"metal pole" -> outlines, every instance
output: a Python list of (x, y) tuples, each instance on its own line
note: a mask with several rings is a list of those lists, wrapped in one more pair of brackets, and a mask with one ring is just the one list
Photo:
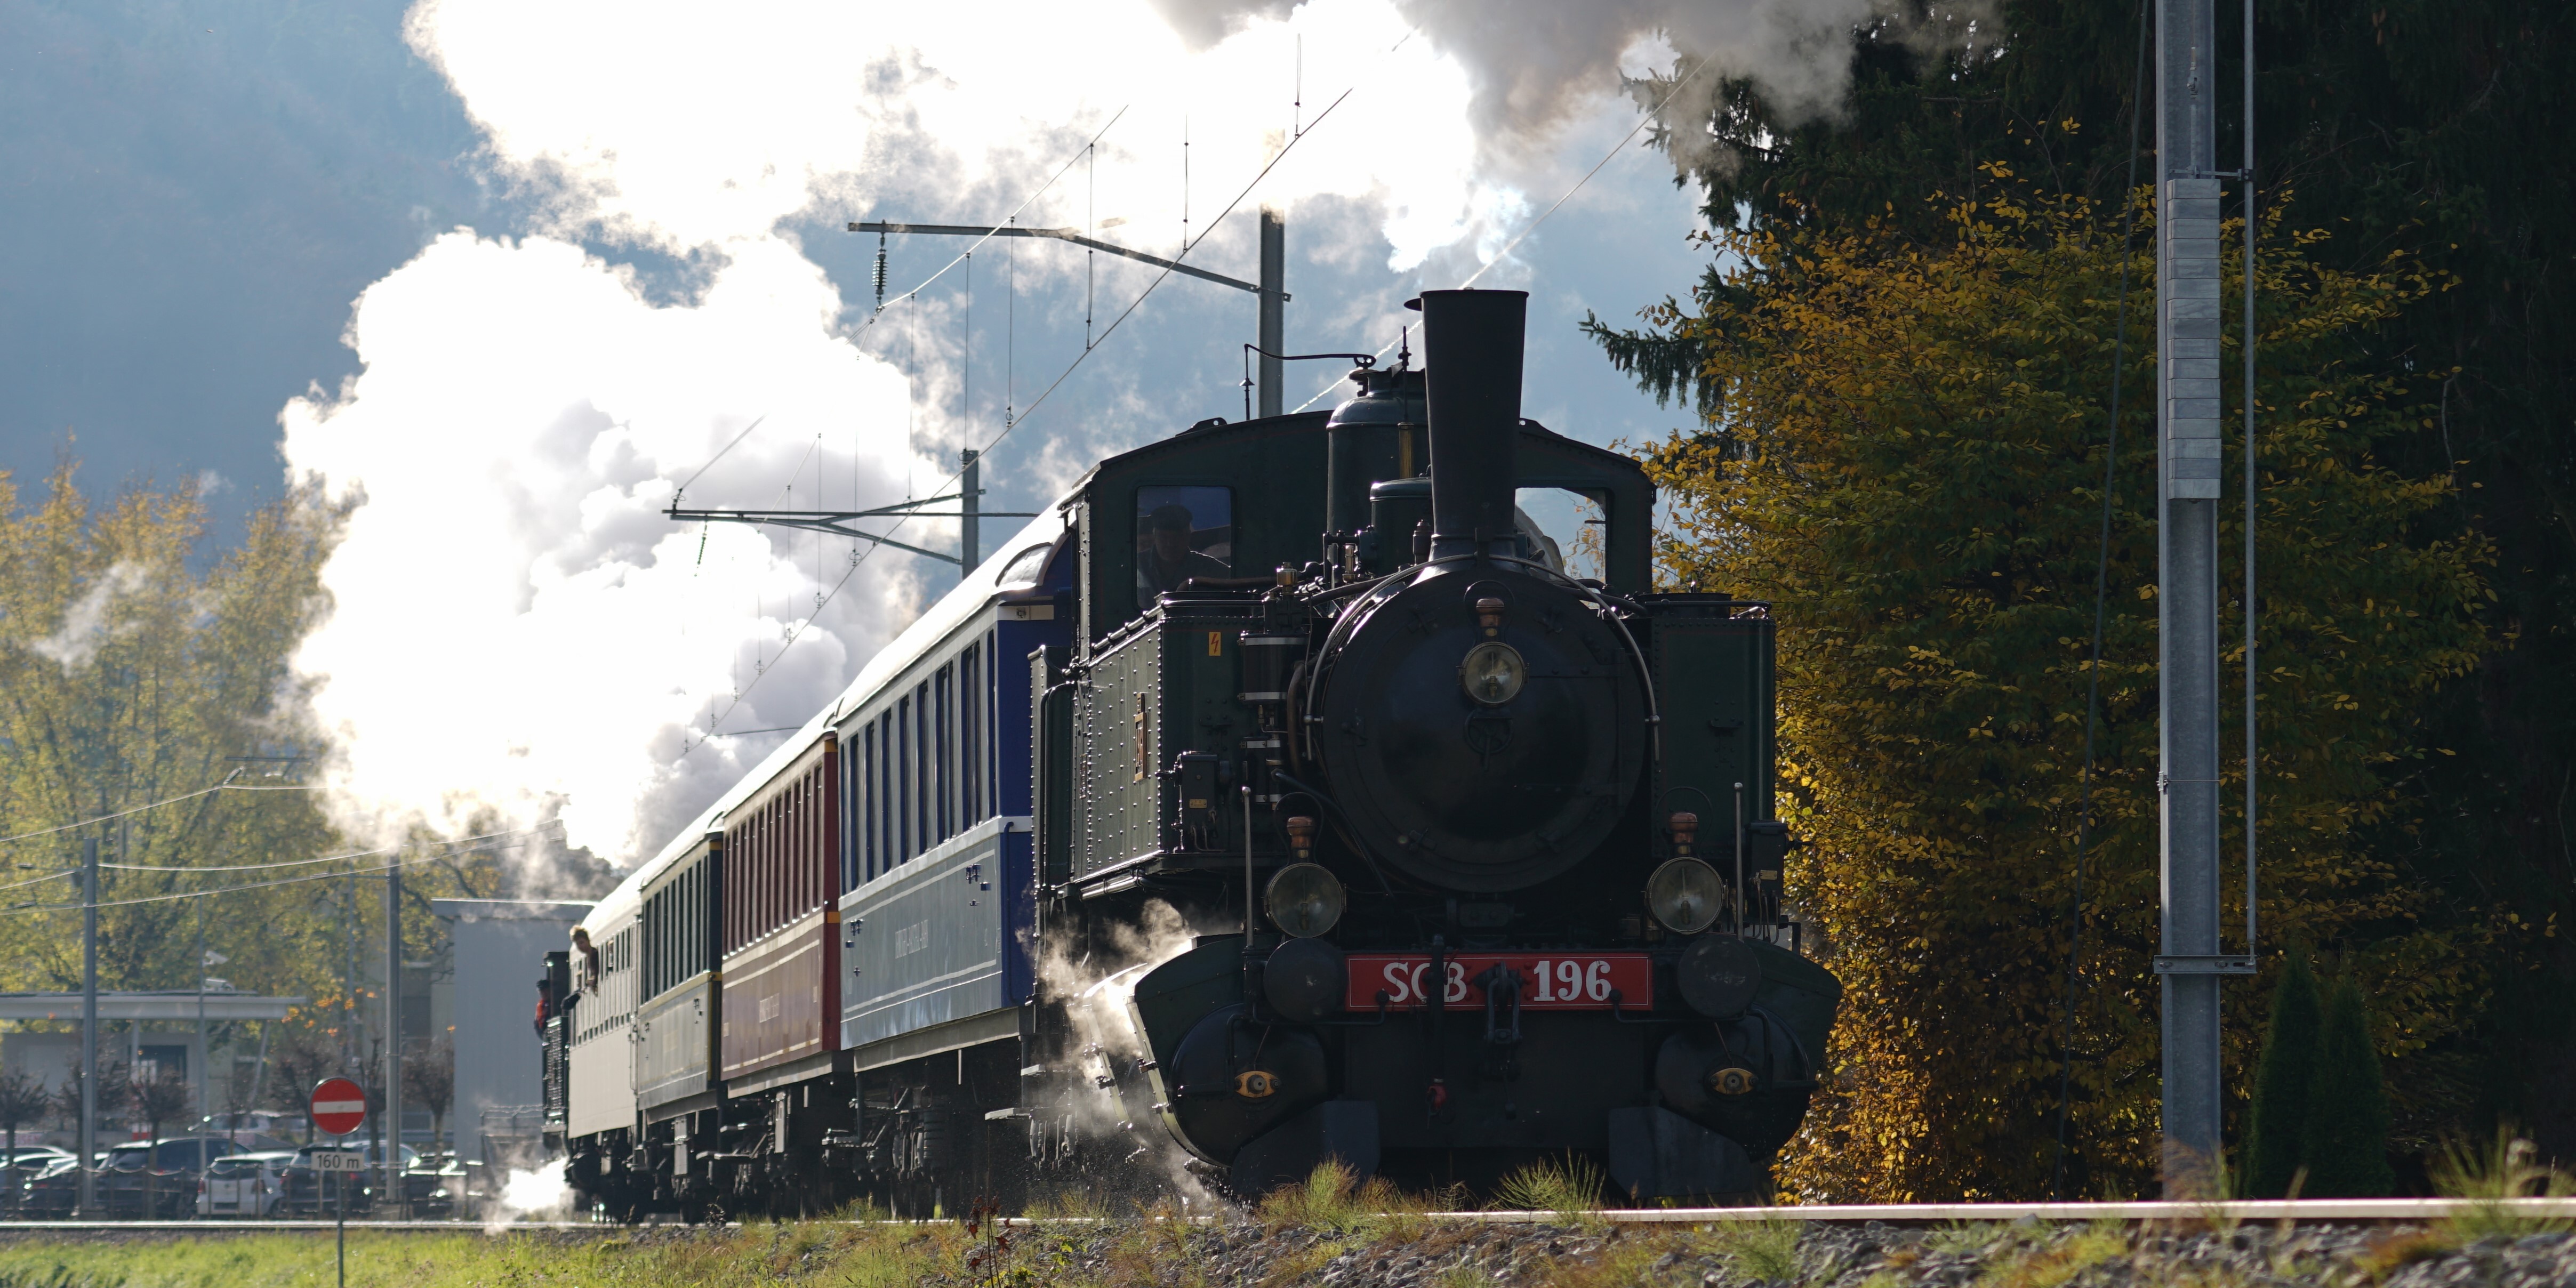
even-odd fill
[(211, 1123), (211, 1059), (205, 1011), (205, 972), (207, 968), (205, 938), (205, 900), (201, 897), (193, 901), (196, 906), (196, 1027), (197, 1047), (194, 1066), (198, 1106), (202, 1118)]
[(959, 495), (961, 503), (960, 521), (961, 576), (972, 575), (980, 564), (980, 453), (975, 449), (961, 449), (961, 469)]
[(2239, 963), (2219, 956), (2218, 671), (2216, 525), (2220, 480), (2219, 180), (2214, 171), (2214, 0), (2158, 0), (2158, 401), (2161, 894), (2163, 1180), (2168, 1197), (2213, 1196), (2222, 1153), (2220, 978)]
[(385, 918), (385, 965), (386, 987), (385, 1012), (385, 1060), (387, 1133), (383, 1162), (388, 1180), (386, 1192), (395, 1206), (397, 1217), (407, 1216), (401, 1153), (402, 1117), (401, 1057), (401, 961), (400, 859), (398, 854), (386, 873)]
[(1260, 417), (1273, 417), (1283, 414), (1283, 364), (1278, 355), (1286, 351), (1284, 340), (1284, 213), (1266, 205), (1259, 212), (1259, 270), (1258, 323), (1260, 356), (1258, 380)]
[(83, 1217), (98, 1217), (95, 1175), (98, 1063), (98, 943), (97, 916), (99, 874), (97, 837), (93, 836), (83, 840), (83, 888), (84, 894), (82, 1064), (81, 1114), (77, 1129), (79, 1204)]
[(2256, 557), (2257, 491), (2255, 368), (2256, 319), (2255, 312), (2257, 230), (2255, 172), (2254, 0), (2243, 0), (2243, 80), (2241, 173), (2244, 201), (2242, 362), (2243, 406), (2243, 668), (2245, 910), (2245, 953), (2250, 959), (2257, 951), (2257, 645)]
[(1745, 819), (1744, 784), (1738, 781), (1734, 786), (1734, 832), (1733, 836), (1734, 870), (1735, 933), (1740, 936), (1744, 933), (1749, 902), (1745, 884)]
[(1244, 923), (1244, 954), (1249, 957), (1255, 924), (1255, 881), (1253, 819), (1253, 792), (1248, 780), (1239, 790), (1242, 802), (1244, 822), (1244, 857), (1246, 885)]

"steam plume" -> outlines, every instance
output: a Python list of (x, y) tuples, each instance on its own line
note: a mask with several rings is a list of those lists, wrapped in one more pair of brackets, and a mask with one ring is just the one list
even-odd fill
[[(1385, 242), (1395, 271), (1497, 241), (1548, 164), (1510, 156), (1587, 101), (1617, 93), (1621, 58), (1664, 33), (1824, 108), (1842, 84), (1834, 51), (1802, 42), (1863, 12), (1868, 0), (1733, 0), (1693, 9), (1628, 0), (1561, 11), (1522, 0), (1495, 9), (1452, 0), (1256, 0), (881, 6), (746, 5), (671, 11), (594, 1), (420, 0), (405, 23), (411, 45), (443, 73), (486, 138), (483, 170), (535, 214), (516, 227), (451, 230), (360, 297), (347, 335), (364, 369), (339, 390), (315, 389), (283, 409), (288, 474), (363, 500), (323, 575), (334, 609), (298, 659), (320, 681), (315, 714), (343, 752), (332, 772), (340, 818), (362, 832), (460, 820), (484, 806), (528, 823), (559, 809), (567, 842), (622, 861), (652, 850), (784, 736), (705, 737), (802, 724), (919, 609), (932, 574), (900, 557), (872, 558), (843, 584), (851, 547), (740, 527), (681, 530), (660, 516), (675, 488), (755, 417), (768, 420), (690, 490), (705, 505), (874, 505), (918, 494), (994, 428), (961, 419), (953, 345), (899, 368), (888, 337), (957, 334), (935, 292), (864, 329), (803, 239), (858, 216), (1065, 225), (1115, 214), (1129, 243), (1166, 252), (1247, 184), (1345, 86), (1358, 94), (1331, 127), (1301, 134), (1256, 199), (1363, 226), (1308, 230), (1316, 244)], [(1112, 350), (1087, 369), (1087, 415), (1025, 434), (1016, 477), (1052, 486), (1167, 424), (1168, 408), (1135, 394), (1137, 359)], [(1221, 227), (1193, 261), (1238, 266), (1249, 259), (1249, 219)], [(1046, 179), (1120, 111), (1081, 185)], [(1082, 268), (1024, 256), (1022, 291)], [(954, 539), (938, 519), (908, 527), (906, 540), (937, 547)], [(675, 288), (614, 261), (679, 263)], [(1318, 299), (1300, 326), (1354, 326)], [(1178, 182), (1185, 136), (1193, 188)]]

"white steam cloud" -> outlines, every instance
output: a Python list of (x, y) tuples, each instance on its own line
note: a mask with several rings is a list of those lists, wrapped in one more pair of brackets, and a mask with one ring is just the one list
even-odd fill
[[(1469, 113), (1492, 165), (1529, 152), (1625, 78), (1641, 47), (1661, 45), (1701, 71), (1664, 114), (1676, 126), (1675, 159), (1688, 165), (1710, 159), (1696, 143), (1692, 123), (1703, 122), (1724, 79), (1749, 80), (1781, 117), (1794, 121), (1836, 112), (1849, 89), (1852, 31), (1880, 18), (1900, 19), (1906, 32), (1962, 21), (1951, 4), (1918, 23), (1888, 0), (1408, 0), (1395, 0), (1395, 8), (1434, 48), (1455, 59), (1470, 84)], [(1155, 7), (1185, 40), (1204, 47), (1255, 24), (1288, 17), (1294, 0), (1155, 0)], [(1971, 0), (1981, 13), (1987, 0)]]
[(139, 563), (118, 560), (67, 608), (59, 628), (51, 634), (26, 641), (28, 649), (59, 664), (67, 675), (87, 665), (107, 641), (137, 629), (138, 623), (111, 620), (117, 601), (143, 590), (150, 579), (148, 570)]
[[(1255, 201), (1370, 223), (1310, 242), (1386, 240), (1395, 270), (1499, 244), (1561, 168), (1510, 150), (1619, 88), (1621, 68), (1664, 65), (1663, 45), (1716, 51), (1820, 104), (1839, 94), (1840, 52), (1802, 43), (1863, 11), (1867, 0), (1477, 7), (1445, 0), (1319, 0), (1303, 5), (1120, 0), (1085, 7), (1017, 0), (974, 6), (517, 4), (507, 0), (421, 0), (406, 20), (411, 45), (443, 72), (488, 140), (487, 168), (539, 213), (528, 227), (451, 231), (361, 296), (348, 331), (362, 374), (290, 403), (282, 415), (289, 475), (362, 500), (323, 576), (335, 608), (298, 657), (342, 756), (330, 773), (343, 823), (368, 832), (422, 820), (451, 828), (482, 807), (528, 822), (559, 813), (567, 841), (621, 862), (652, 850), (772, 745), (776, 735), (698, 743), (719, 715), (725, 732), (801, 724), (918, 610), (935, 569), (873, 557), (819, 610), (852, 564), (847, 544), (736, 526), (681, 530), (660, 515), (682, 482), (757, 418), (762, 425), (689, 490), (692, 504), (873, 506), (925, 492), (979, 434), (957, 420), (956, 326), (935, 297), (864, 327), (798, 238), (852, 217), (979, 220), (1012, 210), (1115, 114), (1090, 172), (1047, 191), (1020, 222), (1054, 226), (1116, 216), (1121, 240), (1168, 254), (1348, 86), (1341, 118), (1305, 137), (1194, 261), (1242, 265)], [(1150, 401), (1113, 387), (1033, 433), (1016, 468), (1061, 483), (1101, 448), (1170, 429)], [(681, 265), (679, 298), (609, 261), (639, 253)], [(1301, 327), (1362, 323), (1315, 299)], [(942, 547), (954, 530), (936, 521), (910, 526), (905, 539)], [(896, 334), (924, 348), (909, 377), (892, 361)], [(1082, 270), (1024, 256), (1021, 281)]]

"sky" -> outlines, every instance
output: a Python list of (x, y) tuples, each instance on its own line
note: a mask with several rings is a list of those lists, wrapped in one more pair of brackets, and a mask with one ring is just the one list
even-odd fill
[[(877, 238), (841, 231), (852, 218), (1066, 227), (1249, 279), (1257, 208), (1285, 212), (1290, 349), (1375, 351), (1396, 339), (1411, 294), (1467, 281), (1533, 292), (1524, 414), (1590, 443), (1644, 442), (1683, 423), (1612, 370), (1575, 326), (1589, 312), (1623, 325), (1707, 267), (1693, 198), (1663, 154), (1626, 142), (1641, 113), (1620, 77), (1672, 67), (1677, 49), (1830, 112), (1838, 68), (1803, 54), (1850, 6), (1727, 1), (1478, 7), (1437, 0), (1106, 0), (1086, 5), (617, 4), (462, 0), (320, 4), (97, 0), (0, 8), (0, 388), (0, 462), (25, 488), (68, 452), (88, 489), (197, 477), (212, 491), (217, 543), (298, 480), (360, 502), (324, 576), (335, 605), (296, 663), (321, 681), (315, 715), (334, 740), (334, 807), (352, 832), (459, 821), (475, 807), (563, 819), (569, 840), (622, 863), (650, 853), (781, 737), (823, 703), (956, 576), (936, 561), (736, 526), (680, 527), (661, 515), (684, 482), (690, 506), (846, 506), (932, 495), (966, 445), (987, 447), (987, 509), (1038, 510), (1098, 458), (1243, 408), (1241, 347), (1255, 328), (1250, 295), (1044, 240), (889, 239), (885, 307), (872, 284)], [(1330, 406), (1343, 363), (1292, 364), (1285, 401)], [(946, 549), (954, 530), (920, 521), (899, 535)]]

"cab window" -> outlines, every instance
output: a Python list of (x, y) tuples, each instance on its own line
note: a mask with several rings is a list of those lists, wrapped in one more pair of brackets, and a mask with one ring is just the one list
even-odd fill
[(1207, 486), (1162, 485), (1138, 487), (1135, 499), (1136, 608), (1150, 609), (1160, 594), (1176, 591), (1190, 578), (1226, 578), (1242, 575), (1235, 567), (1232, 489)]
[(1559, 487), (1523, 487), (1516, 490), (1516, 522), (1521, 556), (1572, 577), (1597, 580), (1606, 579), (1607, 494)]

